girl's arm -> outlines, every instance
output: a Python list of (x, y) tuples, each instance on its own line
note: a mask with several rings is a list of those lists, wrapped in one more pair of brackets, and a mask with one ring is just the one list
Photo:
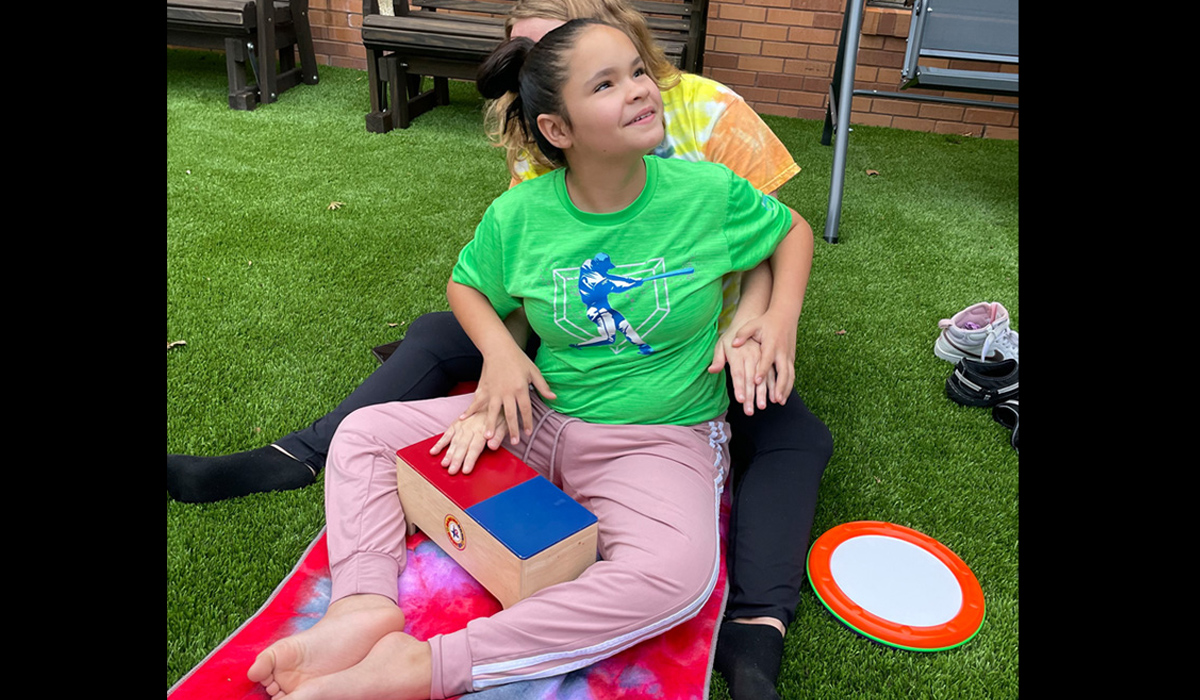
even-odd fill
[[(490, 423), (485, 413), (469, 413), (475, 408), (474, 401), (472, 407), (449, 427), (430, 450), (430, 454), (438, 454), (446, 447), (441, 465), (447, 468), (449, 474), (454, 475), (461, 471), (465, 474), (471, 473), (478, 458), (485, 449), (497, 450), (508, 433), (507, 424), (501, 415)], [(522, 307), (505, 318), (504, 324), (518, 347), (526, 347), (531, 330)], [(478, 389), (475, 393), (476, 400), (482, 395)]]
[[(532, 383), (542, 396), (552, 399), (556, 396), (509, 329), (497, 314), (486, 296), (474, 288), (449, 280), (446, 297), (456, 318), (483, 356), (483, 369), (474, 401), (460, 419), (466, 419), (486, 406), (485, 437), (491, 441), (495, 435), (493, 428), (503, 414), (512, 444), (519, 444), (519, 417), (524, 424), (526, 436), (532, 434), (532, 408), (528, 387)], [(528, 334), (522, 315), (512, 323), (518, 334)]]
[(733, 346), (738, 347), (751, 337), (762, 345), (762, 356), (756, 368), (754, 381), (756, 385), (763, 384), (773, 364), (776, 375), (771, 391), (777, 403), (785, 403), (793, 388), (796, 339), (796, 331), (811, 268), (814, 244), (812, 229), (806, 220), (789, 207), (793, 223), (787, 235), (779, 244), (770, 258), (772, 278), (769, 306), (762, 315), (744, 324), (736, 331)]

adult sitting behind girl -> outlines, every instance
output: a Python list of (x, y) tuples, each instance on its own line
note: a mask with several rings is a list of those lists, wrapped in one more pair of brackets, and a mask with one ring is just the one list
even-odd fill
[[(538, 371), (555, 392), (543, 402), (524, 388), (539, 428), (527, 433), (526, 461), (596, 513), (600, 521), (600, 560), (575, 581), (553, 586), (458, 632), (421, 641), (403, 633), (403, 616), (396, 606), (396, 576), (404, 563), (405, 516), (395, 491), (394, 450), (450, 426), (433, 453), (474, 444), (488, 431), (503, 438), (507, 422), (481, 411), (458, 420), (473, 396), (365, 407), (344, 420), (333, 440), (326, 483), (332, 587), (330, 610), (314, 627), (267, 647), (247, 672), (273, 696), (293, 698), (439, 698), (514, 681), (564, 673), (605, 658), (693, 617), (710, 594), (720, 566), (716, 513), (728, 463), (722, 415), (729, 402), (719, 376), (704, 372), (716, 333), (721, 277), (731, 269), (750, 269), (769, 254), (774, 274), (772, 296), (798, 318), (811, 262), (812, 232), (801, 217), (720, 166), (642, 156), (662, 138), (661, 97), (631, 41), (619, 29), (585, 20), (569, 22), (537, 43), (514, 40), (487, 63), (479, 85), (486, 96), (498, 81), (509, 90), (518, 67), (521, 101), (513, 112), (547, 155), (568, 167), (506, 192), (492, 204), (457, 264), (447, 291), (452, 309), (494, 373), (513, 360), (516, 371)], [(671, 285), (672, 310), (660, 324), (644, 332), (656, 346), (652, 354), (570, 347), (577, 336), (558, 326), (554, 268), (576, 267), (601, 247), (635, 263), (655, 257), (690, 263), (696, 273)], [(520, 305), (542, 339), (535, 367), (521, 363), (522, 353), (500, 319)], [(712, 233), (699, 243), (693, 226)], [(644, 425), (621, 424), (628, 415)], [(503, 396), (506, 406), (522, 397)]]

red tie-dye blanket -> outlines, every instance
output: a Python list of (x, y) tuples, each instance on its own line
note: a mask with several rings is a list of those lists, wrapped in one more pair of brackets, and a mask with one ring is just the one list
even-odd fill
[[(713, 645), (725, 602), (726, 572), (722, 563), (718, 582), (707, 604), (696, 617), (662, 635), (591, 666), (562, 676), (501, 686), (461, 697), (471, 700), (531, 699), (546, 700), (621, 700), (625, 699), (704, 700), (708, 697)], [(168, 691), (168, 700), (264, 700), (268, 697), (259, 684), (248, 681), (245, 674), (256, 655), (270, 643), (310, 627), (320, 619), (329, 605), (330, 583), (325, 533), (320, 533), (298, 563), (261, 609)], [(405, 631), (419, 639), (464, 628), (469, 620), (499, 612), (501, 605), (457, 564), (419, 532), (408, 539), (408, 565), (398, 581), (400, 603), (407, 621)], [(728, 497), (722, 505), (721, 524), (723, 550), (728, 519)]]

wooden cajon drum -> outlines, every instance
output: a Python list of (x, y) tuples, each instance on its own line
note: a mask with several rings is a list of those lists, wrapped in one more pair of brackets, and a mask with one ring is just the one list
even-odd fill
[(484, 450), (471, 474), (450, 476), (441, 463), (444, 454), (428, 454), (440, 434), (397, 451), (398, 492), (411, 533), (417, 527), (490, 592), (505, 608), (547, 586), (576, 578), (596, 560), (598, 524), (595, 516), (507, 450)]

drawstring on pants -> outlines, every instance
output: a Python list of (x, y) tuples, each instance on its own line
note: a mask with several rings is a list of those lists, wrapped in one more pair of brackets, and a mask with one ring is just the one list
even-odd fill
[[(718, 488), (722, 490), (725, 479), (725, 470), (723, 464), (723, 445), (728, 444), (729, 438), (724, 420), (708, 421), (709, 434), (708, 438), (709, 446), (714, 452), (714, 459), (713, 466), (718, 470), (717, 479)], [(557, 449), (563, 432), (570, 423), (581, 422), (578, 418), (562, 416), (565, 420), (557, 429), (552, 442), (549, 463), (549, 479), (553, 484), (555, 479)], [(542, 416), (535, 425), (530, 436), (527, 441), (522, 460), (528, 463), (530, 453), (537, 436), (545, 422), (550, 416), (556, 413), (549, 409)]]
[[(556, 432), (552, 444), (549, 462), (549, 481), (554, 484), (556, 467), (556, 457), (557, 449), (562, 433), (568, 425), (574, 422), (580, 422), (581, 419), (563, 416), (567, 419), (560, 426)], [(524, 454), (522, 458), (527, 464), (529, 460), (529, 454), (533, 446), (535, 440), (543, 424), (555, 412), (548, 410), (543, 415), (536, 424), (527, 442)]]

